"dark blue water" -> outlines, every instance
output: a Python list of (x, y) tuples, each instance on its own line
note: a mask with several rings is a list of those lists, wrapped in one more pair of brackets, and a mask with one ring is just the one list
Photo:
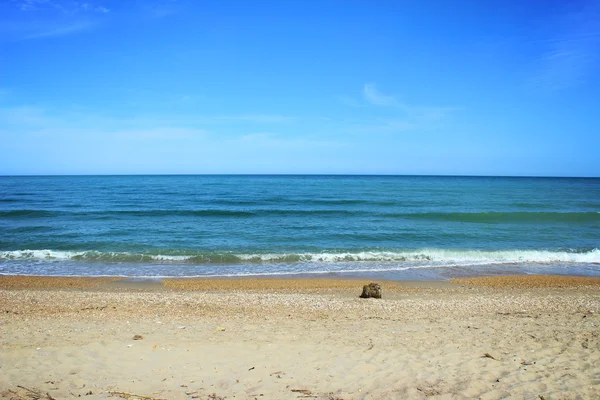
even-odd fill
[(600, 276), (600, 179), (554, 178), (363, 176), (78, 176), (74, 177), (0, 177), (0, 274), (180, 276), (327, 273), (374, 274), (397, 279), (445, 278), (451, 276), (512, 273), (561, 273)]

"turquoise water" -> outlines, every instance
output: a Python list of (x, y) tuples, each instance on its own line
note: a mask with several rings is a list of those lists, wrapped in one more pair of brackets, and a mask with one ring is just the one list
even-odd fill
[(600, 276), (600, 179), (555, 178), (376, 176), (62, 176), (58, 177), (0, 177), (0, 274), (159, 276), (216, 276), (299, 274), (345, 274), (375, 276), (392, 279), (442, 279), (454, 276), (520, 273), (558, 273)]

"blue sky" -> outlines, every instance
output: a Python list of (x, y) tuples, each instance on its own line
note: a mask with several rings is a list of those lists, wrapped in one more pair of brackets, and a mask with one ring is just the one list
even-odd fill
[(0, 174), (261, 173), (312, 173), (600, 176), (600, 1), (501, 1), (247, 1), (125, 0), (115, 1), (5, 0), (0, 3)]

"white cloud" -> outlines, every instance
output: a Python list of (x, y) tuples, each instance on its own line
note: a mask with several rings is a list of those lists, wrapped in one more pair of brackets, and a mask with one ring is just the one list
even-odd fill
[(230, 130), (232, 124), (244, 122), (269, 125), (286, 121), (292, 118), (279, 115), (259, 114), (246, 114), (226, 116), (178, 116), (166, 115), (162, 116), (126, 117), (116, 117), (100, 114), (89, 109), (75, 108), (60, 111), (31, 106), (14, 106), (12, 107), (0, 107), (0, 133), (27, 134), (34, 136), (53, 136), (98, 134), (115, 136), (120, 132), (127, 138), (132, 139), (186, 138), (208, 133), (206, 127), (211, 126), (215, 130), (217, 125), (221, 130), (226, 132)]
[(230, 141), (230, 143), (245, 146), (252, 146), (258, 148), (274, 148), (285, 149), (314, 148), (339, 148), (344, 146), (344, 143), (321, 138), (307, 137), (288, 136), (275, 133), (262, 132), (260, 133), (253, 133), (240, 136), (235, 139)]
[(537, 75), (532, 79), (532, 83), (535, 87), (551, 91), (558, 91), (583, 84), (600, 61), (600, 1), (584, 1), (575, 4), (580, 4), (580, 9), (563, 16), (554, 27), (553, 36), (545, 42), (545, 50), (539, 59), (540, 66)]
[(140, 140), (146, 141), (147, 140), (161, 140), (188, 139), (202, 137), (209, 135), (209, 133), (202, 129), (185, 128), (165, 126), (166, 127), (158, 127), (146, 129), (115, 130), (106, 132), (106, 136), (111, 136), (117, 139)]
[(81, 12), (91, 12), (106, 13), (110, 11), (109, 9), (101, 5), (99, 5), (89, 2), (69, 1), (47, 0), (21, 0), (15, 2), (16, 6), (22, 11), (34, 11), (48, 9), (54, 9), (66, 14)]
[(94, 138), (112, 142), (137, 142), (141, 143), (151, 141), (158, 143), (174, 143), (184, 141), (195, 141), (211, 134), (200, 127), (190, 127), (168, 121), (148, 120), (137, 120), (133, 122), (129, 120), (104, 116), (92, 113), (78, 112), (51, 112), (42, 108), (34, 107), (8, 107), (0, 109), (0, 139), (11, 142), (16, 137), (21, 138), (26, 137), (38, 139), (46, 138), (53, 140), (81, 140)]
[(100, 25), (110, 11), (108, 8), (94, 1), (86, 2), (50, 0), (15, 0), (7, 4), (12, 8), (15, 8), (21, 12), (6, 13), (11, 17), (0, 17), (0, 32), (3, 40), (23, 40), (40, 39), (66, 36), (90, 30)]
[(236, 120), (249, 122), (262, 123), (279, 123), (288, 121), (293, 118), (285, 116), (280, 115), (258, 114), (244, 114), (242, 115), (235, 115), (231, 116), (217, 117), (218, 119), (229, 120)]
[(149, 117), (125, 119), (128, 123), (133, 124), (143, 123), (150, 124), (159, 124), (163, 123), (181, 125), (223, 125), (244, 122), (256, 124), (273, 124), (284, 123), (295, 119), (296, 118), (281, 115), (259, 114), (241, 114), (239, 115), (208, 115), (188, 116), (190, 115), (180, 116)]
[(239, 138), (240, 141), (245, 142), (252, 142), (269, 140), (275, 136), (275, 134), (271, 133), (255, 133), (251, 134), (243, 135)]
[(47, 5), (52, 5), (52, 3), (48, 0), (23, 0), (19, 2), (16, 2), (16, 5), (20, 10), (25, 11), (29, 11), (38, 9)]
[(177, 2), (173, 0), (147, 0), (142, 3), (142, 10), (147, 14), (154, 18), (163, 18), (176, 13), (181, 9), (182, 5)]
[[(434, 106), (416, 105), (400, 101), (394, 96), (381, 92), (374, 83), (368, 83), (363, 86), (362, 94), (365, 101), (361, 102), (350, 97), (338, 97), (344, 104), (351, 107), (364, 109), (355, 115), (360, 120), (345, 124), (344, 130), (357, 133), (396, 132), (439, 128), (449, 121), (454, 112), (462, 110), (462, 107)], [(373, 105), (380, 109), (376, 117), (372, 115)], [(381, 117), (382, 113), (387, 114), (387, 117)]]
[(93, 28), (95, 24), (89, 21), (79, 21), (59, 26), (53, 26), (47, 27), (44, 30), (40, 30), (35, 33), (25, 36), (24, 39), (33, 39), (64, 36)]
[(398, 107), (402, 108), (403, 106), (396, 98), (390, 95), (386, 95), (382, 93), (377, 89), (376, 84), (372, 83), (366, 83), (363, 88), (363, 95), (366, 100), (371, 104), (379, 106)]

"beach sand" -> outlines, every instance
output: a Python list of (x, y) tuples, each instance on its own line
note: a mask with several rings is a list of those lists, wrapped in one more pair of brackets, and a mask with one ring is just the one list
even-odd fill
[(449, 282), (382, 282), (383, 299), (358, 299), (364, 280), (298, 279), (190, 279), (155, 281), (0, 276), (0, 399), (124, 398), (137, 399), (471, 399), (600, 399), (600, 278), (530, 276), (459, 279)]

